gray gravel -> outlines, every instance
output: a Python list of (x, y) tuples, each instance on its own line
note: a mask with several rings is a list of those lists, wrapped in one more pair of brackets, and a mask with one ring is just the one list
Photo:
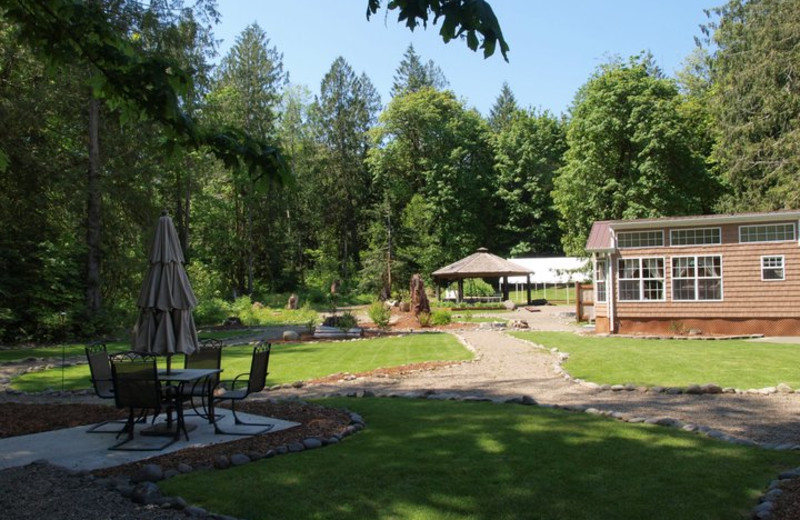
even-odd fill
[(109, 491), (99, 485), (89, 476), (72, 473), (62, 468), (44, 463), (34, 463), (27, 466), (10, 468), (0, 472), (0, 508), (3, 520), (40, 520), (49, 519), (70, 520), (174, 520), (187, 518), (183, 512), (159, 507), (138, 505), (115, 491)]

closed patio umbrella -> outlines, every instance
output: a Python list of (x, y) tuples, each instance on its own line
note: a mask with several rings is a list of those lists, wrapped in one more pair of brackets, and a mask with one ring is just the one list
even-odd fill
[(149, 257), (149, 269), (143, 281), (137, 304), (141, 312), (133, 330), (132, 347), (134, 351), (167, 355), (167, 370), (170, 370), (171, 356), (176, 353), (193, 354), (199, 346), (192, 310), (198, 304), (183, 266), (184, 258), (174, 225), (167, 212), (163, 211), (158, 223)]

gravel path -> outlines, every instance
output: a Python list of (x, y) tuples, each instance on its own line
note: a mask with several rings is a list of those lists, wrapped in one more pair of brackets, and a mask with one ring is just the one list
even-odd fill
[[(729, 394), (677, 395), (638, 391), (600, 391), (568, 380), (556, 374), (553, 367), (558, 358), (549, 351), (511, 337), (500, 331), (475, 330), (459, 332), (459, 336), (477, 353), (476, 361), (430, 371), (411, 373), (397, 378), (367, 377), (327, 384), (312, 385), (299, 389), (279, 390), (278, 394), (311, 397), (343, 392), (369, 391), (379, 395), (398, 395), (430, 391), (438, 394), (483, 397), (500, 401), (525, 395), (530, 396), (540, 403), (580, 407), (619, 412), (633, 417), (654, 418), (670, 417), (685, 422), (713, 428), (735, 437), (770, 444), (800, 444), (800, 394)], [(507, 316), (513, 319), (525, 319), (533, 330), (578, 330), (562, 314), (565, 309), (544, 307), (538, 314), (520, 310)]]

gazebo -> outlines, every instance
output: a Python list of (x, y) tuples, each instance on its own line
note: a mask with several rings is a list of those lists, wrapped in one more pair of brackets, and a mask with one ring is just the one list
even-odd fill
[(454, 280), (458, 280), (458, 302), (463, 301), (463, 280), (473, 278), (498, 278), (503, 280), (502, 287), (503, 300), (509, 300), (509, 289), (508, 276), (528, 276), (527, 300), (531, 302), (530, 275), (534, 273), (526, 268), (490, 253), (486, 248), (479, 248), (475, 253), (442, 268), (432, 273), (433, 280), (437, 282)]

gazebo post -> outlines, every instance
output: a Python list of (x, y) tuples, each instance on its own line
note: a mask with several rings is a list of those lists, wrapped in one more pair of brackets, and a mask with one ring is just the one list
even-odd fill
[(459, 278), (458, 281), (458, 303), (461, 303), (463, 300), (463, 278)]
[(527, 277), (527, 304), (530, 305), (532, 304), (531, 293), (531, 281), (530, 274), (528, 274)]
[(503, 276), (502, 280), (503, 282), (503, 292), (502, 290), (503, 297), (503, 301), (505, 301), (509, 300), (508, 276)]

